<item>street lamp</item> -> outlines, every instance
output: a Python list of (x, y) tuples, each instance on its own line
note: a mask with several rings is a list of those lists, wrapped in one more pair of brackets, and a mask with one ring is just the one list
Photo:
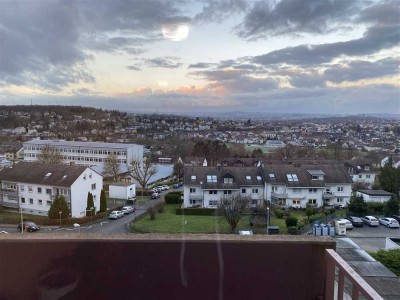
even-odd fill
[(17, 186), (17, 196), (19, 200), (20, 211), (21, 223), (21, 231), (22, 235), (24, 231), (23, 220), (22, 205), (22, 200), (23, 199), (19, 198), (18, 189), (19, 191), (19, 186)]
[(267, 207), (267, 234), (269, 234), (269, 229), (270, 215), (270, 209), (271, 208)]
[(59, 211), (60, 219), (60, 228), (61, 226), (61, 221), (62, 211)]

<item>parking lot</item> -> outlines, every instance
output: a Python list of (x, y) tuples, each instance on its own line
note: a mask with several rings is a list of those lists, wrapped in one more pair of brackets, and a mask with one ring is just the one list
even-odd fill
[(380, 225), (377, 227), (372, 227), (364, 225), (363, 227), (356, 227), (351, 230), (346, 230), (346, 237), (350, 238), (361, 248), (366, 251), (377, 251), (380, 249), (385, 249), (386, 237), (393, 237), (400, 238), (400, 229), (387, 228), (387, 227)]

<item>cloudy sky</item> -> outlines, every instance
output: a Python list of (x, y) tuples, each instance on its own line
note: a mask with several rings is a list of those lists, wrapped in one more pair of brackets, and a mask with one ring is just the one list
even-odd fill
[(0, 0), (0, 104), (50, 104), (81, 105), (141, 112), (180, 113), (239, 111), (243, 112), (304, 113), (400, 113), (399, 71), (400, 51), (400, 0), (268, 0), (260, 1), (238, 0), (142, 0), (122, 1), (88, 0), (82, 1), (66, 0), (60, 1), (40, 0), (32, 1)]

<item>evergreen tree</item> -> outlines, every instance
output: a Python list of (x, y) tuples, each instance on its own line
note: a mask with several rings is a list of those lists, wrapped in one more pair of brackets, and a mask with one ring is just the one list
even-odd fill
[(93, 215), (95, 212), (94, 203), (93, 199), (93, 195), (89, 192), (88, 193), (87, 199), (86, 216), (91, 216), (92, 214), (91, 208), (93, 207)]
[(383, 190), (393, 193), (397, 194), (400, 190), (400, 169), (395, 169), (397, 168), (393, 167), (393, 161), (391, 156), (388, 161), (381, 170), (379, 177), (379, 181), (381, 186)]
[(363, 198), (363, 196), (353, 196), (350, 200), (348, 207), (349, 211), (349, 212), (363, 214), (367, 211), (368, 207), (366, 202)]
[(393, 195), (384, 205), (384, 210), (385, 216), (391, 217), (393, 215), (397, 215), (399, 214), (400, 204), (400, 199), (396, 197)]
[(48, 215), (50, 219), (58, 219), (60, 218), (60, 214), (59, 212), (61, 211), (61, 219), (68, 218), (70, 214), (70, 210), (67, 203), (63, 195), (58, 195), (53, 202), (48, 212)]
[(100, 201), (100, 212), (103, 212), (107, 211), (107, 201), (105, 192), (102, 188), (101, 192)]

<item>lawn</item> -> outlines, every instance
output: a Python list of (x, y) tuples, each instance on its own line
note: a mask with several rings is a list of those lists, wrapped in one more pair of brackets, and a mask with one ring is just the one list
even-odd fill
[[(150, 232), (173, 233), (181, 233), (185, 232), (190, 233), (214, 233), (218, 232), (225, 233), (230, 233), (230, 228), (228, 224), (222, 216), (217, 217), (213, 216), (200, 216), (176, 215), (175, 213), (177, 205), (165, 205), (165, 213), (157, 213), (155, 220), (151, 220), (149, 216), (146, 217), (132, 224), (134, 232)], [(248, 217), (243, 217), (236, 230), (249, 230), (250, 228)]]

